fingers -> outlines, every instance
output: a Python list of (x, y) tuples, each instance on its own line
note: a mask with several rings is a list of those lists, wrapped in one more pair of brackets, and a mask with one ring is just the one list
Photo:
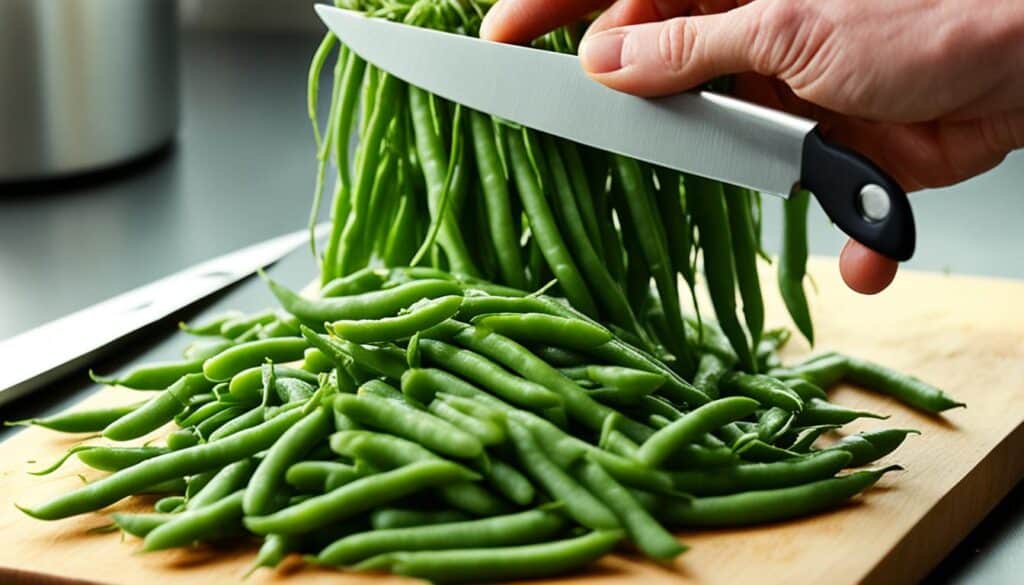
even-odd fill
[(684, 91), (720, 75), (753, 70), (751, 48), (757, 28), (756, 3), (726, 13), (691, 17), (679, 17), (664, 21), (608, 29), (585, 38), (579, 50), (583, 67), (594, 79), (617, 90), (644, 96), (664, 95)]
[(898, 267), (898, 263), (869, 249), (861, 244), (853, 240), (849, 240), (841, 252), (839, 262), (841, 275), (847, 286), (856, 292), (869, 295), (876, 294), (888, 287), (895, 277)]
[(750, 0), (617, 0), (614, 4), (601, 14), (589, 27), (586, 34), (588, 36), (602, 32), (609, 29), (631, 25), (665, 20), (669, 18), (697, 14), (707, 14), (724, 12)]
[(501, 42), (525, 43), (558, 27), (581, 19), (591, 12), (602, 9), (611, 4), (613, 0), (501, 0), (488, 11), (481, 25), (480, 38)]

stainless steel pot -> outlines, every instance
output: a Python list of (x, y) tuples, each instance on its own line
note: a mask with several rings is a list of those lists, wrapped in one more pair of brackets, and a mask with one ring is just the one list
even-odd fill
[(105, 168), (156, 150), (173, 138), (178, 122), (178, 95), (177, 9), (175, 0), (1, 0), (0, 5), (0, 182), (43, 179)]

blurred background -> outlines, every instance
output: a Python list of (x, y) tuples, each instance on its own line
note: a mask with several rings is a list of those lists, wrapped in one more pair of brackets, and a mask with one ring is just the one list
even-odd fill
[(277, 31), (318, 31), (322, 27), (311, 10), (304, 9), (313, 2), (290, 0), (219, 0), (212, 2), (205, 0), (178, 0), (182, 23), (185, 28), (196, 29)]

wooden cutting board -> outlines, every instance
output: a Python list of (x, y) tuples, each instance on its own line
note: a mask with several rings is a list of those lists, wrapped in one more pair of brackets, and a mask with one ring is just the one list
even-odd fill
[[(820, 292), (811, 300), (821, 349), (835, 349), (885, 363), (939, 385), (969, 405), (938, 419), (918, 414), (890, 400), (845, 386), (833, 392), (836, 402), (892, 414), (889, 420), (850, 425), (850, 431), (884, 427), (910, 427), (922, 430), (882, 463), (901, 462), (907, 470), (886, 476), (879, 485), (841, 510), (812, 518), (757, 528), (679, 533), (691, 549), (670, 566), (661, 566), (628, 556), (607, 557), (588, 573), (557, 580), (561, 583), (761, 583), (911, 583), (923, 577), (994, 506), (1024, 473), (1024, 308), (1024, 282), (918, 273), (904, 273), (890, 290), (878, 297), (862, 297), (844, 290), (831, 260), (815, 260), (810, 267)], [(20, 513), (12, 503), (34, 504), (80, 485), (79, 473), (95, 477), (74, 461), (49, 477), (31, 477), (24, 472), (55, 460), (76, 439), (39, 429), (26, 429), (0, 445), (0, 535), (0, 583), (103, 583), (134, 584), (237, 583), (253, 559), (254, 546), (138, 554), (139, 540), (114, 533), (92, 534), (88, 529), (108, 523), (100, 512), (56, 522), (35, 521)], [(394, 577), (358, 575), (305, 568), (296, 557), (278, 571), (260, 570), (245, 582), (253, 584), (381, 583), (402, 581)], [(82, 408), (138, 400), (139, 393), (111, 388), (83, 401)], [(769, 323), (786, 323), (779, 300), (769, 291)], [(796, 340), (786, 352), (794, 360), (809, 350)], [(127, 500), (110, 509), (136, 509), (143, 503)]]

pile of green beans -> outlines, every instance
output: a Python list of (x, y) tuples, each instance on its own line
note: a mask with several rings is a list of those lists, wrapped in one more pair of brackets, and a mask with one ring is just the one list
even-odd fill
[[(832, 509), (869, 488), (896, 465), (862, 469), (890, 455), (915, 430), (895, 428), (843, 434), (847, 422), (886, 416), (831, 403), (827, 390), (843, 382), (856, 384), (933, 415), (963, 404), (925, 382), (870, 362), (830, 352), (785, 365), (778, 354), (791, 336), (787, 329), (766, 330), (757, 263), (763, 257), (759, 194), (604, 153), (467, 110), (375, 70), (328, 33), (312, 59), (309, 100), (319, 162), (311, 223), (317, 222), (328, 169), (333, 167), (332, 230), (320, 255), (320, 295), (305, 297), (263, 275), (280, 307), (247, 314), (234, 311), (181, 329), (195, 337), (177, 361), (145, 365), (94, 381), (150, 392), (132, 405), (12, 422), (89, 435), (37, 475), (54, 473), (70, 458), (109, 474), (45, 503), (18, 507), (36, 519), (55, 520), (93, 511), (138, 494), (160, 494), (152, 512), (112, 514), (113, 526), (142, 539), (143, 552), (237, 539), (263, 539), (252, 570), (275, 567), (290, 553), (317, 565), (400, 574), (441, 582), (508, 580), (556, 575), (580, 569), (621, 545), (661, 563), (687, 550), (672, 532), (776, 522)], [(483, 0), (345, 0), (339, 4), (375, 16), (472, 36), (490, 2)], [(814, 340), (805, 291), (807, 195), (786, 202), (784, 244), (777, 261), (779, 288), (798, 332)], [(581, 28), (565, 27), (534, 41), (537, 48), (574, 53)], [(328, 119), (322, 128), (317, 116), (321, 72), (335, 55)], [(695, 304), (699, 265), (716, 319), (700, 315)]]
[[(54, 473), (71, 456), (107, 475), (47, 502), (20, 508), (37, 519), (54, 520), (90, 512), (138, 494), (160, 493), (152, 512), (112, 514), (115, 527), (142, 539), (143, 552), (255, 537), (264, 539), (253, 569), (275, 567), (288, 554), (303, 555), (309, 563), (360, 570), (384, 570), (441, 582), (549, 576), (582, 568), (618, 546), (630, 546), (657, 562), (671, 560), (686, 550), (672, 531), (775, 522), (832, 509), (868, 488), (895, 466), (844, 471), (873, 464), (893, 452), (913, 430), (888, 428), (840, 436), (841, 426), (860, 417), (885, 417), (828, 402), (827, 387), (847, 379), (935, 413), (956, 403), (938, 389), (875, 364), (832, 353), (784, 367), (776, 355), (787, 336), (774, 331), (762, 338), (758, 359), (773, 366), (769, 374), (751, 374), (698, 354), (700, 387), (560, 299), (505, 287), (487, 292), (485, 283), (434, 269), (374, 268), (333, 287), (333, 297), (304, 298), (264, 275), (282, 309), (216, 318), (184, 330), (198, 336), (181, 362), (145, 365), (109, 379), (146, 392), (156, 379), (178, 377), (140, 403), (22, 422), (60, 431), (93, 434), (57, 462), (34, 473)], [(165, 437), (139, 447), (124, 444), (153, 434)], [(261, 335), (281, 323), (287, 323), (289, 335)], [(194, 366), (196, 347), (213, 348)]]

